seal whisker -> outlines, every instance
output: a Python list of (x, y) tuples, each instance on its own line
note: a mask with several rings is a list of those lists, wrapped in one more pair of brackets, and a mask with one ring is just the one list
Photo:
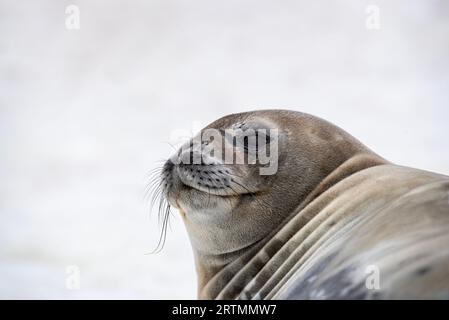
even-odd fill
[(146, 175), (151, 175), (155, 173), (153, 172), (161, 172), (163, 168), (163, 166), (160, 166), (153, 168), (146, 173)]
[(163, 193), (162, 183), (158, 185), (153, 193), (152, 198), (150, 204), (150, 209), (151, 211), (157, 201), (157, 199), (162, 198), (162, 191)]
[(167, 230), (167, 226), (169, 221), (170, 209), (170, 204), (168, 204), (164, 199), (165, 204), (165, 208), (163, 214), (162, 230), (161, 231), (158, 242), (154, 250), (149, 253), (151, 254), (155, 254), (161, 252), (165, 244), (166, 240)]
[(158, 171), (153, 172), (149, 178), (149, 180), (145, 188), (145, 195), (147, 195), (147, 193), (151, 192), (151, 189), (155, 187), (154, 186), (158, 185), (158, 182), (160, 182), (164, 180), (165, 179), (161, 178), (161, 174), (160, 170)]
[(157, 244), (155, 248), (149, 254), (159, 253), (163, 248), (166, 240), (167, 230), (170, 224), (171, 206), (168, 202), (164, 193), (166, 189), (167, 185), (167, 178), (166, 169), (165, 165), (163, 166), (159, 166), (149, 171), (148, 175), (149, 181), (145, 187), (144, 198), (146, 200), (150, 200), (150, 212), (152, 212), (157, 201), (159, 202), (157, 210), (158, 214), (158, 224), (161, 225), (161, 230)]
[(150, 195), (154, 192), (157, 187), (162, 184), (163, 181), (158, 179), (153, 179), (152, 181), (148, 182), (145, 188), (144, 193), (144, 199), (146, 200), (149, 196)]
[[(145, 191), (145, 195), (144, 199), (147, 200), (151, 194), (153, 199), (155, 198), (158, 191), (162, 186), (164, 182), (164, 180), (160, 179), (154, 179), (154, 180), (150, 182), (147, 186)], [(150, 208), (151, 210), (151, 207)]]
[(161, 169), (163, 168), (157, 168), (157, 170), (154, 170), (150, 175), (148, 178), (149, 178), (149, 180), (144, 189), (144, 199), (146, 199), (147, 198), (149, 193), (151, 193), (151, 190), (156, 184), (157, 186), (157, 182), (161, 179), (160, 174), (161, 176)]
[(245, 177), (238, 175), (234, 173), (232, 173), (228, 170), (229, 171), (224, 172), (224, 174), (233, 176), (237, 177), (241, 179), (244, 179)]

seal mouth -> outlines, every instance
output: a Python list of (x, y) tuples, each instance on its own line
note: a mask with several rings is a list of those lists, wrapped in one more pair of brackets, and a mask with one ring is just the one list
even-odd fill
[(231, 168), (220, 165), (181, 165), (176, 166), (176, 173), (181, 183), (187, 188), (194, 189), (201, 192), (214, 196), (227, 198), (234, 197), (238, 197), (247, 194), (254, 194), (255, 192), (246, 187), (243, 182), (243, 178), (235, 173)]
[(174, 164), (171, 160), (167, 160), (163, 167), (161, 174), (161, 181), (164, 191), (164, 195), (168, 200), (172, 198), (177, 198), (179, 193), (194, 190), (212, 196), (227, 198), (232, 198), (250, 194), (253, 195), (257, 193), (257, 190), (252, 190), (243, 183), (244, 177), (236, 173), (234, 168), (219, 164), (182, 164), (184, 163)]
[(203, 187), (193, 186), (187, 184), (183, 184), (183, 187), (187, 190), (194, 190), (212, 196), (223, 198), (236, 198), (242, 196), (251, 195), (255, 195), (258, 193), (256, 192), (251, 192), (249, 191), (245, 192), (221, 194), (213, 190), (208, 190)]

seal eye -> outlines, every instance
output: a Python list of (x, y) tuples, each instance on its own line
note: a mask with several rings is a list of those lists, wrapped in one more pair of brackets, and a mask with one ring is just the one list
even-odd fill
[(233, 136), (232, 139), (232, 143), (234, 148), (242, 148), (246, 153), (250, 151), (257, 151), (257, 135), (253, 134), (248, 134), (248, 132), (239, 132), (239, 133)]
[[(251, 130), (251, 133), (247, 131), (243, 132), (243, 141), (240, 141), (242, 147), (246, 153), (251, 152), (257, 152), (259, 149), (267, 147), (271, 141), (270, 136), (261, 130)], [(238, 142), (239, 139), (236, 137), (234, 137), (233, 142), (234, 147), (240, 146)]]
[(265, 132), (264, 132), (261, 130), (256, 131), (257, 148), (258, 148), (260, 143), (261, 143), (265, 146), (268, 146), (271, 141), (271, 138), (269, 134)]
[(230, 133), (225, 129), (225, 136), (231, 141), (234, 148), (239, 148), (243, 149), (246, 154), (251, 153), (257, 153), (261, 149), (266, 148), (272, 139), (268, 133), (268, 129), (262, 127), (257, 123), (235, 123), (231, 128)]

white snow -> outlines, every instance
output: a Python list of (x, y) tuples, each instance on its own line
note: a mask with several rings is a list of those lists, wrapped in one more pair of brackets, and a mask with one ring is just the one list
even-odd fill
[[(307, 112), (324, 118), (342, 127), (381, 155), (396, 163), (449, 174), (448, 132), (449, 108), (449, 5), (446, 1), (386, 0), (336, 2), (331, 0), (299, 1), (234, 0), (222, 1), (153, 0), (115, 1), (108, 0), (38, 1), (0, 0), (0, 298), (135, 298), (139, 299), (196, 298), (196, 278), (191, 248), (180, 217), (174, 217), (163, 253), (148, 255), (157, 243), (159, 229), (155, 212), (151, 213), (143, 197), (148, 172), (173, 152), (168, 143), (173, 132), (190, 129), (197, 123), (206, 124), (225, 114), (260, 108), (285, 108)], [(67, 30), (65, 8), (72, 3), (80, 8), (80, 30)], [(367, 5), (377, 5), (380, 10), (380, 30), (370, 30), (365, 27)], [(80, 290), (68, 290), (66, 268), (73, 265), (80, 269)]]

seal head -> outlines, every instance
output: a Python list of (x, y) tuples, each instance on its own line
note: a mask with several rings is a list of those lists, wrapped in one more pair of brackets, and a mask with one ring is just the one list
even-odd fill
[[(344, 131), (324, 120), (302, 113), (283, 110), (263, 110), (229, 115), (212, 123), (202, 130), (195, 139), (201, 141), (200, 146), (206, 144), (225, 151), (232, 149), (233, 159), (246, 156), (251, 152), (244, 144), (240, 146), (235, 144), (235, 134), (230, 138), (225, 135), (225, 130), (239, 130), (244, 133), (252, 129), (256, 132), (265, 130), (263, 138), (276, 154), (276, 164), (270, 163), (276, 170), (270, 174), (261, 175), (260, 169), (268, 166), (258, 163), (226, 163), (223, 158), (224, 151), (220, 156), (203, 153), (203, 148), (197, 148), (190, 142), (176, 153), (166, 162), (162, 175), (165, 196), (171, 205), (179, 210), (185, 223), (194, 251), (199, 277), (199, 292), (213, 276), (226, 265), (243, 255), (256, 245), (266, 242), (274, 231), (280, 228), (296, 210), (328, 187), (352, 172), (386, 162)], [(201, 137), (209, 130), (217, 130), (223, 139), (206, 140)], [(335, 170), (351, 159), (358, 159), (336, 174)], [(270, 130), (277, 130), (276, 137), (270, 136)], [(183, 160), (192, 160), (196, 155), (200, 158), (199, 162)]]

